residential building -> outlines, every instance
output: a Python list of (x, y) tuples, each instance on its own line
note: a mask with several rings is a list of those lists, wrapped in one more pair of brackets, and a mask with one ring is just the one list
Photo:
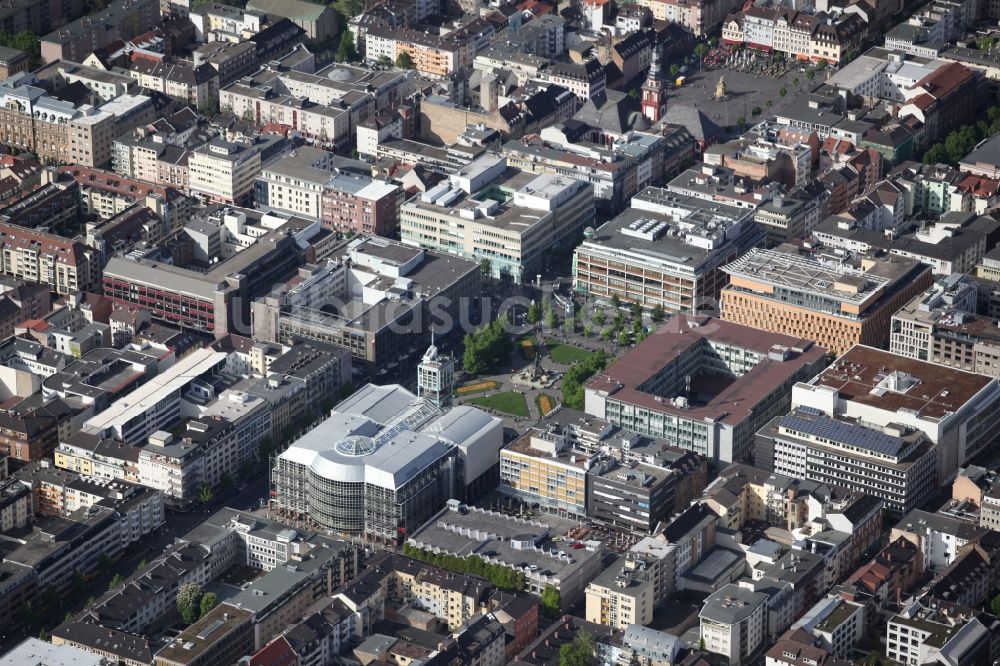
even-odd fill
[[(103, 48), (117, 40), (127, 40), (141, 34), (157, 23), (160, 11), (158, 0), (127, 0), (120, 3), (114, 3), (100, 10), (66, 24), (41, 37), (41, 57), (44, 62), (49, 63), (59, 60), (81, 62), (97, 49)], [(46, 29), (40, 26), (36, 32), (41, 33)]]
[(726, 279), (721, 267), (763, 241), (762, 229), (753, 222), (753, 211), (699, 198), (667, 189), (649, 187), (633, 197), (630, 208), (601, 227), (588, 233), (574, 252), (573, 261), (574, 288), (578, 291), (607, 301), (616, 295), (623, 302), (637, 303), (648, 309), (659, 307), (664, 311), (694, 314), (714, 305)]
[(312, 3), (302, 0), (251, 0), (246, 7), (248, 11), (285, 17), (289, 19), (304, 30), (308, 40), (319, 43), (324, 42), (334, 37), (339, 29), (336, 12), (331, 7), (321, 6), (317, 7)]
[(257, 204), (264, 208), (269, 208), (306, 219), (319, 220), (328, 228), (338, 231), (351, 231), (358, 234), (392, 237), (398, 232), (399, 210), (403, 196), (402, 189), (396, 185), (366, 176), (340, 172), (337, 168), (337, 155), (303, 145), (291, 157), (274, 162), (263, 169), (257, 178), (255, 186)]
[(995, 338), (994, 331), (998, 325), (998, 319), (976, 313), (978, 296), (976, 285), (955, 274), (939, 281), (926, 293), (915, 298), (893, 315), (890, 348), (892, 353), (993, 377), (1000, 377), (1000, 338)]
[[(663, 439), (723, 463), (739, 462), (751, 457), (754, 433), (772, 418), (787, 411), (791, 386), (804, 380), (822, 366), (826, 351), (810, 341), (769, 333), (716, 319), (677, 316), (672, 325), (642, 342), (611, 366), (585, 383), (586, 412), (637, 433)], [(746, 410), (733, 411), (734, 401), (742, 402)]]
[(894, 424), (922, 432), (936, 446), (938, 484), (949, 484), (961, 466), (988, 446), (1000, 418), (1000, 386), (995, 379), (896, 355), (886, 351), (858, 345), (840, 357), (828, 368), (809, 381), (797, 384), (792, 391), (792, 408), (811, 408), (830, 417), (841, 419), (855, 419), (869, 427), (887, 428)]
[(901, 537), (914, 544), (921, 553), (924, 568), (934, 571), (944, 571), (957, 560), (963, 547), (982, 538), (986, 534), (987, 530), (959, 517), (915, 509), (904, 515), (892, 529), (890, 536), (891, 542)]
[(519, 283), (532, 280), (545, 264), (547, 253), (573, 246), (594, 218), (594, 192), (589, 184), (566, 176), (538, 175), (509, 167), (507, 158), (493, 154), (488, 154), (457, 170), (448, 180), (404, 203), (400, 212), (400, 233), (404, 244), (456, 255), (488, 267), (492, 277)]
[(13, 666), (30, 663), (47, 666), (68, 666), (72, 664), (79, 666), (111, 666), (114, 662), (110, 659), (67, 644), (59, 645), (35, 638), (28, 638), (6, 653), (0, 660), (0, 666)]
[(987, 663), (991, 657), (991, 632), (975, 615), (972, 610), (959, 607), (927, 608), (918, 600), (911, 600), (902, 611), (890, 619), (886, 627), (886, 656), (900, 663), (932, 663), (936, 661), (958, 664)]
[(707, 598), (699, 614), (701, 639), (705, 644), (705, 651), (726, 657), (731, 666), (747, 663), (764, 645), (765, 632), (767, 627), (766, 614), (768, 595), (761, 592), (755, 592), (734, 584), (728, 584)]
[(936, 275), (971, 272), (989, 249), (1000, 239), (1000, 223), (988, 216), (980, 216), (970, 212), (952, 212), (943, 214), (938, 220), (921, 224), (910, 231), (897, 233), (867, 229), (855, 222), (832, 217), (820, 224), (813, 232), (814, 238), (828, 247), (842, 249), (860, 253), (884, 253), (914, 259), (931, 266)]
[(648, 565), (643, 558), (630, 554), (618, 559), (587, 585), (586, 592), (586, 617), (588, 621), (623, 630), (633, 625), (646, 625), (652, 622), (654, 605), (657, 601), (652, 565)]
[(910, 258), (892, 261), (881, 258), (860, 257), (850, 253), (826, 253), (822, 248), (802, 249), (787, 244), (774, 250), (754, 249), (721, 269), (729, 275), (729, 284), (721, 291), (721, 316), (725, 320), (763, 330), (785, 333), (811, 339), (835, 353), (842, 353), (855, 344), (888, 345), (892, 313), (931, 285), (930, 268)]

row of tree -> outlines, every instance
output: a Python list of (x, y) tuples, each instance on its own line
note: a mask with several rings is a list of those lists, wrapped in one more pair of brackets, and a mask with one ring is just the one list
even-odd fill
[(474, 575), (488, 580), (499, 589), (509, 591), (523, 591), (525, 583), (524, 574), (502, 566), (488, 563), (478, 556), (461, 557), (444, 553), (432, 553), (407, 543), (403, 547), (403, 555), (451, 572)]
[(607, 363), (607, 356), (604, 350), (598, 350), (585, 360), (572, 366), (563, 376), (562, 385), (562, 402), (568, 408), (580, 410), (584, 409), (584, 394), (583, 385), (591, 376), (604, 369)]
[(476, 332), (467, 334), (464, 339), (464, 351), (462, 363), (465, 371), (472, 374), (481, 374), (496, 367), (509, 356), (512, 343), (512, 339), (509, 331), (510, 319), (509, 314), (499, 317), (488, 325)]
[(949, 164), (954, 166), (982, 140), (1000, 132), (1000, 107), (993, 106), (988, 110), (987, 117), (972, 124), (965, 125), (949, 134), (943, 142), (938, 142), (925, 151), (923, 158), (924, 164), (935, 164), (942, 163)]

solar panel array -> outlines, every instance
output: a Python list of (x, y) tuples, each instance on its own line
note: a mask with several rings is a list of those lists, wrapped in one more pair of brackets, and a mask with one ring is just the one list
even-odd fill
[(827, 417), (804, 418), (792, 415), (782, 417), (780, 422), (781, 426), (834, 442), (866, 449), (880, 455), (897, 456), (906, 444), (903, 439), (856, 425), (843, 422)]

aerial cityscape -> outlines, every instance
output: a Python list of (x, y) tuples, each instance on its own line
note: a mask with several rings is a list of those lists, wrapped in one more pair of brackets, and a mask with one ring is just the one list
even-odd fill
[(1000, 0), (1, 0), (0, 5), (0, 666), (1000, 666)]

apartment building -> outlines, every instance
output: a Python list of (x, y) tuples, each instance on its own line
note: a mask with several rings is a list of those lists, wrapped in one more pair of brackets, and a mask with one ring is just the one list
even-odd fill
[(654, 583), (654, 564), (647, 563), (646, 559), (632, 553), (628, 553), (598, 575), (586, 588), (585, 617), (588, 621), (608, 626), (614, 629), (623, 630), (633, 625), (647, 625), (653, 621), (654, 606), (658, 600)]
[(728, 660), (729, 666), (739, 666), (745, 663), (763, 646), (767, 627), (767, 617), (768, 595), (762, 592), (756, 592), (731, 582), (709, 596), (706, 600), (699, 614), (700, 624), (700, 636), (708, 652), (721, 655)]
[(892, 313), (931, 285), (931, 268), (911, 259), (888, 259), (822, 252), (822, 248), (806, 250), (786, 245), (772, 250), (755, 249), (720, 269), (729, 275), (729, 283), (721, 292), (721, 315), (724, 320), (768, 331), (784, 333), (814, 340), (834, 353), (842, 353), (857, 343), (884, 347), (889, 342)]
[(922, 431), (892, 423), (882, 428), (868, 427), (854, 420), (837, 419), (807, 408), (795, 410), (785, 416), (778, 417), (757, 433), (755, 462), (764, 468), (789, 477), (857, 489), (872, 496), (881, 498), (887, 509), (903, 514), (919, 505), (937, 486), (937, 454), (933, 445)]
[(25, 281), (47, 285), (53, 291), (60, 294), (68, 294), (84, 291), (98, 292), (101, 279), (101, 254), (78, 241), (67, 239), (57, 235), (28, 229), (12, 224), (0, 223), (0, 272)]
[(945, 606), (939, 609), (935, 603), (928, 607), (920, 600), (910, 600), (900, 613), (893, 616), (888, 622), (886, 628), (886, 656), (898, 663), (921, 664), (942, 660), (965, 664), (986, 663), (991, 659), (991, 630), (977, 618), (973, 609)]
[(957, 274), (937, 281), (931, 289), (915, 298), (893, 315), (890, 351), (895, 354), (993, 377), (1000, 377), (1000, 336), (997, 332), (998, 319), (978, 313), (978, 286)]
[(81, 62), (95, 51), (105, 47), (116, 40), (128, 40), (149, 30), (150, 26), (156, 25), (160, 12), (159, 0), (124, 0), (123, 2), (113, 3), (105, 8), (61, 26), (41, 37), (41, 58), (46, 63), (62, 60)]
[(363, 55), (367, 62), (374, 63), (384, 56), (395, 63), (400, 54), (407, 53), (413, 63), (413, 68), (422, 75), (434, 78), (444, 78), (463, 67), (471, 67), (477, 53), (488, 45), (495, 30), (493, 25), (483, 19), (476, 19), (464, 26), (440, 35), (431, 35), (422, 30), (401, 27), (371, 26), (365, 32)]
[(532, 280), (545, 264), (546, 253), (575, 246), (583, 231), (594, 219), (594, 192), (589, 184), (566, 176), (538, 175), (509, 167), (507, 158), (494, 154), (486, 154), (452, 174), (448, 180), (404, 203), (400, 212), (400, 235), (404, 244), (456, 255), (487, 266), (492, 277), (519, 283)]
[(814, 13), (785, 8), (751, 7), (744, 11), (737, 12), (726, 17), (722, 27), (722, 38), (724, 43), (782, 53), (794, 59), (839, 64), (847, 52), (857, 48), (868, 31), (868, 21), (857, 12), (842, 12), (838, 14)]
[[(587, 413), (639, 434), (666, 439), (676, 445), (726, 464), (746, 460), (752, 455), (753, 434), (774, 417), (787, 412), (790, 386), (811, 376), (822, 366), (826, 351), (810, 341), (762, 331), (707, 317), (686, 317), (679, 315), (671, 326), (641, 342), (610, 367), (588, 380), (584, 387)], [(732, 410), (731, 401), (738, 400), (746, 409)]]
[(949, 484), (960, 467), (990, 444), (1000, 422), (1000, 385), (996, 379), (901, 356), (859, 344), (841, 356), (829, 367), (811, 380), (797, 384), (792, 389), (792, 408), (810, 408), (829, 417), (856, 421), (868, 427), (888, 428), (892, 426), (921, 431), (934, 446), (937, 459), (938, 484)]
[(726, 16), (740, 7), (739, 3), (734, 0), (641, 0), (638, 4), (649, 9), (654, 19), (660, 21), (668, 21), (679, 24), (699, 37), (715, 32), (723, 22)]
[(334, 153), (304, 146), (299, 148), (290, 157), (275, 162), (262, 170), (255, 184), (256, 201), (261, 208), (269, 208), (306, 219), (320, 220), (325, 227), (339, 231), (351, 231), (358, 234), (392, 237), (398, 232), (399, 212), (403, 197), (402, 188), (364, 175), (341, 172), (337, 167), (338, 159)]
[(764, 234), (753, 221), (753, 210), (709, 201), (673, 190), (649, 187), (633, 197), (630, 208), (595, 231), (588, 233), (573, 254), (573, 278), (576, 291), (607, 300), (617, 296), (621, 301), (640, 304), (647, 309), (659, 307), (666, 311), (693, 314), (714, 306), (726, 279), (720, 267), (761, 243)]

